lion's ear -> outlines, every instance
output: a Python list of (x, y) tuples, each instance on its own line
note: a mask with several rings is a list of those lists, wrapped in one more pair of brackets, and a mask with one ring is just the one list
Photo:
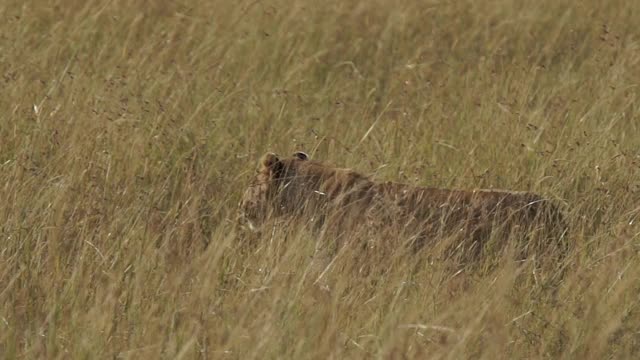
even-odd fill
[(260, 167), (264, 169), (265, 168), (271, 168), (275, 165), (281, 161), (275, 153), (267, 153), (261, 158), (260, 163)]
[(309, 156), (305, 152), (299, 151), (295, 152), (292, 156), (300, 160), (306, 161), (309, 160)]

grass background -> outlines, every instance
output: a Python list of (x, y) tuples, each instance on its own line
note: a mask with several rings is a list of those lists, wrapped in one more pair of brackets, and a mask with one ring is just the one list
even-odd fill
[[(0, 2), (0, 353), (2, 358), (244, 358), (635, 358), (640, 352), (640, 192), (640, 31), (640, 2), (618, 0), (348, 1), (193, 1), (189, 2), (44, 0)], [(534, 279), (520, 282), (515, 274), (532, 270), (507, 261), (492, 273), (465, 274), (466, 285), (458, 287), (442, 265), (387, 255), (353, 266), (349, 256), (340, 258), (328, 280), (329, 290), (320, 290), (307, 279), (313, 244), (307, 234), (279, 229), (249, 245), (235, 226), (237, 203), (263, 152), (287, 153), (303, 149), (317, 158), (372, 174), (377, 179), (445, 187), (529, 189), (564, 203), (572, 231), (572, 249), (563, 281), (551, 291)]]

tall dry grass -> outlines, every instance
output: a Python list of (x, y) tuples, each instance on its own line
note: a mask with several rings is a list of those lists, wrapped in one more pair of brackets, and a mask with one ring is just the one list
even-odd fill
[[(194, 1), (190, 2), (118, 1), (6, 1), (0, 2), (0, 332), (0, 358), (241, 358), (636, 358), (640, 352), (640, 226), (640, 31), (640, 3), (632, 1), (509, 0), (457, 1)], [(362, 258), (355, 249), (337, 258), (322, 287), (313, 284), (309, 269), (315, 241), (307, 233), (279, 227), (255, 240), (235, 228), (235, 207), (260, 155), (267, 150), (288, 153), (301, 148), (316, 157), (373, 174), (374, 178), (445, 187), (530, 189), (565, 204), (571, 228), (572, 249), (562, 281), (551, 286), (531, 275), (533, 267), (504, 260), (497, 269), (452, 275), (445, 264), (391, 253)]]

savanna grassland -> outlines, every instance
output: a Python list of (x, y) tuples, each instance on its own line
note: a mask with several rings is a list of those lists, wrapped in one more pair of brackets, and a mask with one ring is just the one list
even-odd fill
[[(640, 348), (640, 2), (617, 0), (308, 1), (300, 0), (158, 2), (154, 1), (1, 1), (0, 7), (0, 358), (167, 359), (484, 358), (638, 358)], [(571, 253), (543, 275), (530, 263), (499, 259), (493, 267), (476, 266), (453, 273), (447, 263), (390, 251), (362, 256), (356, 248), (340, 253), (319, 286), (309, 272), (314, 236), (295, 227), (276, 227), (256, 238), (236, 225), (237, 205), (261, 155), (268, 150), (287, 155), (295, 150), (372, 175), (375, 179), (454, 188), (501, 188), (534, 191), (560, 203), (571, 227)]]

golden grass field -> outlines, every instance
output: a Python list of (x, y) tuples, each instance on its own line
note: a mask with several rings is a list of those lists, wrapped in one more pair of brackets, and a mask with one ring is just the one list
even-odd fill
[[(640, 342), (640, 2), (617, 0), (306, 1), (300, 0), (155, 2), (151, 1), (6, 1), (0, 2), (0, 359), (59, 359), (384, 359), (639, 358)], [(455, 188), (499, 188), (533, 191), (561, 203), (571, 227), (571, 253), (549, 273), (565, 271), (560, 281), (548, 283), (531, 264), (500, 259), (494, 268), (478, 266), (453, 274), (445, 262), (387, 252), (363, 256), (354, 250), (338, 257), (321, 287), (308, 275), (315, 242), (311, 234), (282, 227), (253, 238), (236, 225), (237, 205), (262, 153), (273, 151), (286, 155), (302, 149), (316, 158), (371, 174), (376, 180)]]

